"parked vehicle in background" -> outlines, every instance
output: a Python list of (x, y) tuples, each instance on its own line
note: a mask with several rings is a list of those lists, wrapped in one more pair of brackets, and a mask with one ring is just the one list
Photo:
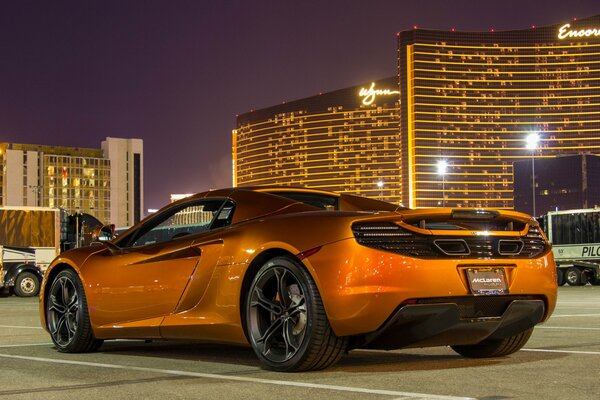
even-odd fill
[(7, 292), (14, 292), (17, 296), (30, 297), (38, 294), (45, 270), (53, 259), (62, 251), (91, 243), (91, 230), (102, 223), (90, 215), (79, 213), (70, 215), (64, 210), (57, 208), (35, 207), (0, 207), (0, 291)]
[(553, 246), (554, 257), (557, 265), (557, 281), (558, 285), (568, 284), (574, 286), (584, 285), (589, 282), (593, 285), (600, 285), (600, 208), (589, 209), (569, 210), (549, 212), (541, 218), (541, 224)]

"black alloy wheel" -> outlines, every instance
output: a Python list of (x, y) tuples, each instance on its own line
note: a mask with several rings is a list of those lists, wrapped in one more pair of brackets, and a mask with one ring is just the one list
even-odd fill
[(47, 326), (54, 344), (59, 351), (72, 353), (93, 351), (100, 347), (102, 340), (95, 339), (92, 332), (83, 285), (75, 272), (69, 269), (59, 273), (52, 283), (46, 301), (46, 312)]
[(278, 371), (296, 371), (320, 369), (330, 366), (340, 358), (347, 345), (347, 339), (335, 336), (328, 322), (318, 290), (309, 273), (292, 257), (276, 257), (265, 264), (253, 279), (245, 306), (248, 337), (253, 348), (263, 365), (270, 369)]

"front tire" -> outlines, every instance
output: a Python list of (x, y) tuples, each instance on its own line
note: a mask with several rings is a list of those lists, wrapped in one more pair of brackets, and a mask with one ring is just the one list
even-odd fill
[(296, 259), (286, 256), (273, 258), (263, 265), (251, 283), (245, 306), (247, 333), (250, 342), (261, 363), (268, 369), (283, 372), (315, 370), (327, 368), (339, 360), (347, 346), (347, 338), (337, 337), (332, 330), (327, 318), (321, 298), (315, 283), (310, 275)]
[(34, 273), (30, 272), (21, 272), (17, 277), (15, 281), (14, 292), (16, 296), (23, 297), (32, 297), (38, 295), (40, 288), (40, 279)]
[(58, 351), (69, 353), (91, 352), (97, 350), (101, 345), (103, 341), (95, 338), (92, 331), (84, 288), (78, 275), (71, 268), (60, 272), (52, 283), (46, 301), (46, 314), (47, 326), (54, 344)]
[(459, 354), (465, 357), (472, 358), (485, 358), (506, 356), (520, 350), (528, 341), (533, 331), (533, 327), (527, 330), (513, 336), (507, 338), (501, 339), (485, 340), (478, 344), (472, 345), (461, 345), (451, 346), (452, 349)]

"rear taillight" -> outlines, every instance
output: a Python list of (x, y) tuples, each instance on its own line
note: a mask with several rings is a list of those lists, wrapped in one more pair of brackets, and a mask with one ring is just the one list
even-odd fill
[(416, 234), (401, 227), (391, 222), (370, 222), (368, 223), (357, 223), (352, 226), (353, 233), (358, 243), (364, 246), (390, 252), (417, 257), (430, 258), (434, 257), (439, 253), (432, 248), (426, 236)]
[(546, 242), (540, 228), (537, 226), (530, 226), (528, 231), (526, 235), (522, 237), (523, 243), (523, 247), (520, 253), (523, 257), (533, 258), (542, 254), (545, 250), (546, 246)]
[(483, 231), (472, 231), (474, 235), (448, 235), (422, 234), (414, 232), (392, 222), (362, 222), (353, 224), (352, 229), (355, 238), (358, 243), (364, 246), (388, 252), (420, 258), (450, 258), (473, 259), (508, 258), (534, 258), (540, 256), (546, 249), (547, 245), (542, 233), (537, 226), (532, 226), (525, 235), (521, 236), (515, 231), (513, 236), (496, 236), (489, 232), (484, 235), (476, 234)]

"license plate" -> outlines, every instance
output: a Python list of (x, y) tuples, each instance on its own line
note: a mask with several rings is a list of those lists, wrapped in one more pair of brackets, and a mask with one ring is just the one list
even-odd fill
[(508, 294), (508, 291), (505, 272), (503, 268), (485, 269), (476, 269), (467, 269), (467, 276), (471, 292), (476, 295), (501, 295)]

